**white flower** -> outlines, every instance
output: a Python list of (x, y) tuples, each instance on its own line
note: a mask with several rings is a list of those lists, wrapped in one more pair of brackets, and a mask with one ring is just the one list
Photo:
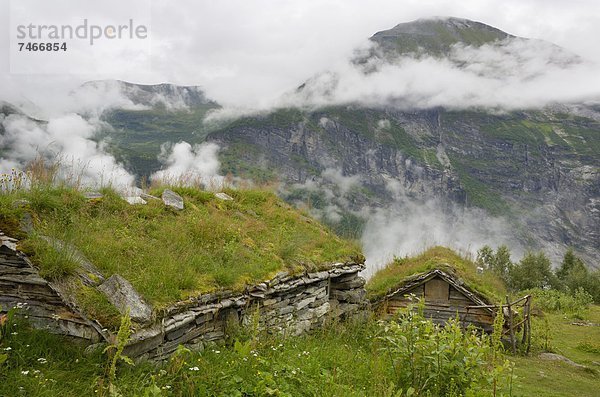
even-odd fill
[(217, 354), (218, 354), (221, 352), (218, 350), (213, 351)]
[(29, 370), (25, 371), (21, 371), (21, 374), (24, 375), (28, 375), (29, 374)]
[(4, 351), (10, 351), (13, 349), (11, 347), (8, 347), (4, 348)]
[(199, 371), (199, 368), (197, 367), (190, 367), (189, 370), (192, 371)]
[(42, 364), (46, 364), (47, 362), (48, 361), (44, 358), (38, 358), (37, 361)]

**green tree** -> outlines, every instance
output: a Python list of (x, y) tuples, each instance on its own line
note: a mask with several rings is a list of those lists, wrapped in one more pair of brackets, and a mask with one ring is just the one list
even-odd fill
[(492, 263), (494, 258), (494, 254), (493, 250), (489, 245), (485, 245), (477, 251), (477, 265), (487, 269), (490, 269)]
[(560, 281), (563, 288), (568, 292), (574, 293), (576, 291), (581, 288), (591, 295), (595, 302), (600, 302), (600, 272), (598, 271), (590, 272), (584, 262), (578, 257), (574, 253), (572, 249), (569, 249), (565, 254), (561, 265), (556, 273), (557, 277)]
[(556, 274), (559, 279), (564, 281), (571, 272), (580, 272), (583, 270), (587, 270), (582, 260), (574, 254), (573, 248), (569, 248), (566, 252), (564, 256), (563, 260)]
[(522, 290), (534, 288), (557, 288), (559, 284), (557, 279), (552, 271), (550, 261), (543, 252), (535, 253), (528, 252), (525, 256), (518, 264), (512, 267), (510, 271), (509, 284), (510, 288), (514, 290)]
[(495, 252), (494, 252), (490, 246), (485, 245), (477, 252), (477, 264), (493, 272), (497, 275), (507, 284), (509, 283), (509, 275), (513, 266), (511, 259), (511, 254), (509, 248), (504, 245), (498, 247)]

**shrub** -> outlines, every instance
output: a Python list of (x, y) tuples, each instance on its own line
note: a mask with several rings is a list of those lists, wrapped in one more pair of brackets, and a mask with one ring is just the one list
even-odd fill
[(420, 303), (417, 310), (411, 305), (395, 319), (385, 324), (379, 338), (382, 353), (388, 356), (395, 374), (394, 384), (415, 395), (433, 395), (437, 396), (460, 395), (490, 386), (495, 390), (497, 378), (510, 365), (505, 361), (498, 359), (501, 343), (494, 343), (493, 338), (477, 334), (474, 329), (463, 330), (458, 320), (451, 320), (444, 326), (437, 325), (424, 319), (422, 312), (424, 306)]
[(558, 312), (578, 317), (582, 316), (584, 310), (588, 308), (593, 301), (591, 295), (581, 288), (577, 289), (574, 293), (569, 293), (557, 290), (549, 289), (540, 289), (538, 288), (525, 291), (534, 297), (533, 301), (536, 308), (550, 312)]

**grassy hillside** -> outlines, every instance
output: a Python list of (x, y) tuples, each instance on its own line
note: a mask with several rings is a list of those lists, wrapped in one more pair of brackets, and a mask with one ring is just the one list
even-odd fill
[(103, 132), (99, 137), (109, 137), (109, 150), (120, 160), (126, 163), (132, 172), (140, 176), (148, 176), (161, 167), (158, 157), (161, 152), (161, 145), (166, 142), (176, 143), (180, 141), (185, 141), (191, 144), (200, 143), (204, 140), (208, 131), (203, 121), (209, 111), (219, 107), (210, 101), (208, 104), (199, 105), (187, 110), (170, 110), (160, 107), (144, 110), (127, 110), (119, 109), (110, 111), (103, 115), (102, 120), (110, 124), (111, 129)]
[[(281, 201), (272, 192), (253, 190), (227, 190), (233, 201), (218, 200), (213, 193), (192, 188), (174, 188), (185, 200), (185, 210), (176, 211), (166, 207), (160, 199), (149, 199), (147, 205), (130, 205), (110, 189), (103, 189), (104, 198), (88, 200), (78, 191), (68, 188), (35, 188), (29, 191), (0, 195), (0, 230), (24, 238), (19, 246), (30, 254), (44, 276), (52, 278), (60, 278), (73, 273), (77, 266), (69, 255), (57, 253), (41, 236), (47, 236), (70, 243), (83, 253), (100, 271), (105, 278), (117, 273), (129, 280), (138, 291), (156, 307), (161, 307), (182, 299), (221, 288), (242, 289), (245, 285), (268, 279), (280, 271), (300, 272), (319, 269), (335, 262), (343, 262), (360, 257), (360, 248), (353, 243), (339, 238), (322, 225)], [(17, 232), (18, 219), (26, 212), (31, 214), (34, 221), (34, 232), (28, 236)], [(20, 198), (29, 201), (25, 207), (19, 208), (12, 204)], [(149, 193), (160, 197), (162, 189), (155, 189)]]
[(503, 298), (506, 291), (503, 282), (490, 272), (478, 274), (474, 263), (446, 247), (434, 247), (415, 257), (398, 258), (379, 271), (368, 281), (366, 287), (370, 300), (381, 298), (388, 293), (393, 292), (404, 279), (415, 274), (435, 269), (447, 270), (459, 276), (470, 288), (498, 301)]

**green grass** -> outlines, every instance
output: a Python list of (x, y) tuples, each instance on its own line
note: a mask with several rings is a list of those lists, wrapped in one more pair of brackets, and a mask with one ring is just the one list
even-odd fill
[[(573, 396), (590, 397), (597, 396), (600, 385), (600, 351), (593, 351), (593, 347), (598, 345), (600, 338), (600, 306), (595, 305), (590, 307), (586, 316), (586, 321), (597, 325), (595, 326), (587, 326), (573, 325), (574, 322), (582, 322), (560, 313), (552, 313), (544, 314), (549, 325), (550, 343), (551, 351), (564, 356), (579, 364), (584, 365), (588, 369), (576, 368), (562, 362), (543, 360), (537, 357), (539, 353), (539, 348), (529, 357), (515, 357), (515, 374), (517, 378), (514, 386), (515, 396), (531, 396), (568, 397)], [(538, 318), (534, 323), (534, 332), (541, 332), (543, 320)]]
[[(294, 396), (390, 396), (389, 390), (399, 386), (389, 356), (378, 341), (382, 328), (372, 321), (366, 323), (332, 324), (310, 334), (298, 337), (254, 337), (251, 331), (241, 331), (225, 345), (210, 345), (201, 353), (181, 352), (165, 364), (138, 363), (134, 366), (123, 365), (118, 368), (116, 386), (123, 396), (226, 396), (245, 395), (270, 395)], [(0, 365), (0, 396), (57, 396), (68, 397), (95, 395), (104, 381), (107, 361), (100, 350), (84, 355), (83, 346), (43, 331), (32, 330), (19, 321), (4, 340), (0, 339), (0, 354), (9, 346), (8, 361)], [(581, 364), (589, 365), (591, 370), (575, 368), (561, 362), (545, 361), (537, 357), (539, 351), (534, 351), (531, 356), (506, 356), (515, 365), (511, 396), (596, 397), (600, 378), (597, 372), (600, 353), (582, 353), (578, 347), (582, 341), (600, 341), (600, 327), (583, 327), (571, 325), (571, 321), (558, 314), (548, 316), (555, 325), (552, 332), (552, 342), (556, 351)], [(600, 306), (591, 306), (588, 318), (591, 322), (600, 323)], [(506, 372), (503, 376), (499, 395), (509, 396)], [(484, 390), (479, 396), (490, 396), (492, 392)]]
[[(20, 243), (47, 277), (60, 277), (74, 272), (73, 263), (66, 254), (56, 253), (39, 235), (50, 236), (70, 243), (79, 249), (100, 271), (105, 277), (117, 273), (126, 278), (147, 300), (158, 308), (203, 293), (223, 288), (241, 290), (247, 285), (270, 278), (280, 271), (300, 272), (321, 269), (332, 263), (360, 258), (360, 249), (356, 244), (339, 238), (328, 229), (280, 200), (272, 192), (253, 190), (226, 190), (235, 200), (225, 201), (217, 199), (212, 193), (192, 188), (173, 188), (184, 197), (186, 209), (179, 212), (164, 206), (161, 200), (149, 200), (147, 205), (131, 206), (111, 190), (105, 189), (103, 199), (86, 201), (78, 191), (64, 188), (45, 188), (0, 197), (0, 212), (14, 219), (17, 215), (10, 205), (14, 199), (23, 198), (30, 200), (29, 207), (20, 211), (30, 211), (35, 221), (35, 233)], [(150, 192), (160, 197), (161, 189)], [(0, 228), (4, 230), (4, 221)]]
[[(421, 365), (429, 361), (436, 368), (430, 356), (437, 353), (423, 354), (422, 346), (435, 346), (435, 338), (417, 339), (410, 344), (412, 332), (419, 329), (431, 332), (431, 326), (417, 317), (415, 323), (406, 323), (399, 333), (390, 332), (389, 323), (379, 323), (371, 319), (362, 322), (330, 323), (319, 330), (299, 337), (272, 336), (257, 333), (251, 328), (231, 329), (225, 344), (208, 344), (204, 351), (194, 353), (181, 349), (167, 362), (160, 364), (138, 363), (134, 366), (118, 365), (115, 385), (121, 396), (375, 396), (390, 397), (400, 388), (406, 390), (407, 386), (403, 381), (411, 369), (406, 366), (395, 367), (393, 363), (401, 355), (410, 358), (411, 350), (407, 346), (416, 347), (415, 363)], [(506, 370), (499, 375), (498, 396), (528, 397), (533, 396), (567, 397), (571, 396), (596, 397), (600, 380), (600, 352), (594, 349), (600, 339), (600, 305), (588, 308), (584, 320), (597, 326), (572, 325), (573, 319), (560, 313), (542, 313), (534, 309), (532, 353), (528, 356), (499, 356), (497, 362), (508, 360), (513, 363), (514, 371)], [(99, 349), (84, 355), (84, 346), (64, 338), (28, 328), (24, 322), (10, 320), (0, 324), (0, 354), (8, 358), (0, 364), (0, 396), (71, 396), (108, 395), (106, 388), (108, 359)], [(467, 341), (458, 335), (459, 330), (450, 327), (445, 337), (457, 338), (456, 351), (446, 358), (443, 369), (447, 371), (462, 371), (466, 354), (460, 349), (481, 349), (481, 342)], [(549, 323), (549, 342), (551, 350), (587, 367), (576, 368), (561, 362), (543, 360), (538, 357), (544, 332), (543, 322)], [(474, 385), (477, 392), (468, 395), (484, 397), (492, 395), (488, 379)], [(486, 359), (479, 363), (484, 375), (491, 369)], [(391, 342), (399, 354), (391, 354), (387, 342)], [(434, 371), (418, 374), (423, 377), (436, 376)], [(508, 380), (512, 372), (512, 385)], [(449, 346), (438, 346), (447, 350)]]
[[(203, 352), (194, 353), (180, 349), (168, 362), (158, 365), (139, 363), (135, 366), (119, 365), (115, 385), (121, 396), (358, 396), (396, 396), (400, 388), (407, 389), (409, 385), (403, 384), (402, 368), (394, 366), (395, 356), (387, 353), (390, 340), (402, 345), (401, 336), (388, 332), (384, 325), (370, 320), (361, 323), (330, 324), (318, 331), (298, 337), (271, 336), (255, 333), (250, 329), (241, 329), (223, 345), (208, 345)], [(5, 339), (0, 339), (0, 353), (10, 346), (8, 361), (0, 365), (0, 396), (26, 395), (31, 396), (70, 396), (109, 395), (106, 389), (107, 358), (98, 350), (88, 355), (84, 354), (83, 347), (56, 336), (30, 329), (18, 322)], [(480, 348), (473, 338), (441, 330), (439, 332), (461, 341), (457, 348)], [(458, 360), (453, 364), (452, 358), (464, 356), (454, 352), (444, 364), (446, 370), (460, 373), (465, 364)], [(488, 367), (471, 367), (470, 372), (486, 373)], [(480, 385), (478, 378), (474, 387), (484, 386), (483, 396), (488, 395), (485, 389), (487, 385)], [(424, 327), (423, 331), (433, 332), (432, 327)], [(466, 380), (469, 376), (466, 372), (461, 374)]]
[(399, 284), (409, 276), (435, 269), (448, 270), (459, 276), (471, 288), (485, 295), (498, 301), (504, 297), (506, 291), (503, 282), (490, 272), (477, 273), (475, 264), (471, 261), (462, 257), (450, 249), (443, 247), (434, 247), (415, 257), (397, 258), (385, 267), (377, 272), (368, 282), (366, 287), (369, 298), (375, 300), (398, 288)]

